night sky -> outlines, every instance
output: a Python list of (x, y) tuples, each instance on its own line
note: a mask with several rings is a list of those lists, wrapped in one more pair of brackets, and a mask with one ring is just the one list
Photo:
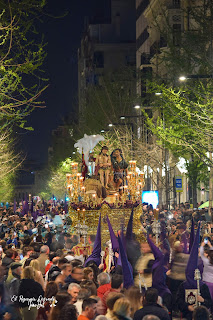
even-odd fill
[(27, 126), (32, 126), (34, 131), (18, 135), (20, 146), (23, 150), (23, 153), (27, 155), (27, 159), (35, 161), (38, 163), (44, 163), (47, 159), (47, 155), (48, 147), (51, 142), (51, 131), (59, 125), (63, 123), (63, 117), (68, 114), (76, 107), (78, 74), (77, 73), (77, 50), (80, 45), (81, 36), (84, 29), (84, 20), (86, 16), (92, 16), (97, 14), (98, 8), (105, 0), (101, 1), (91, 0), (49, 0), (45, 11), (52, 15), (59, 16), (67, 12), (65, 17), (55, 19), (47, 15), (44, 18), (44, 22), (40, 28), (40, 32), (44, 33), (48, 45), (47, 50), (47, 58), (45, 64), (44, 69), (49, 79), (49, 87), (40, 99), (45, 101), (46, 109), (37, 109), (29, 116)]

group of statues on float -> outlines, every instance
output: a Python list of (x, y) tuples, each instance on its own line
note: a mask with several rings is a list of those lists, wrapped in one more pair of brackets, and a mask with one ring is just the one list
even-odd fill
[(99, 177), (101, 185), (107, 190), (112, 190), (116, 191), (121, 192), (121, 188), (125, 183), (125, 177), (127, 176), (127, 172), (128, 164), (123, 157), (121, 149), (115, 149), (109, 156), (107, 146), (103, 146), (100, 152), (95, 159), (94, 152), (90, 153), (89, 158), (89, 165), (87, 169), (87, 173), (90, 178), (96, 179)]

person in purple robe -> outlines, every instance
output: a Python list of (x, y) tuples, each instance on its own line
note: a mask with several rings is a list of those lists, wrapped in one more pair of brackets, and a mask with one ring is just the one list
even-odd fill
[[(192, 314), (196, 307), (194, 304), (193, 299), (188, 299), (187, 294), (188, 291), (197, 289), (197, 281), (193, 278), (195, 278), (195, 271), (198, 267), (198, 250), (200, 238), (200, 223), (199, 223), (197, 231), (191, 251), (185, 273), (186, 275), (186, 281), (180, 284), (177, 294), (177, 303), (178, 307), (182, 314), (182, 318), (189, 320), (193, 319), (192, 318)], [(197, 302), (203, 305), (209, 309), (212, 305), (212, 301), (210, 293), (207, 285), (200, 280), (199, 281), (199, 288), (200, 292), (198, 293)]]

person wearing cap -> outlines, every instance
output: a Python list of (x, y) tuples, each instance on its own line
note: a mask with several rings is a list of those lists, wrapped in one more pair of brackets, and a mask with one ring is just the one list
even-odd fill
[(7, 278), (5, 282), (5, 289), (6, 295), (9, 300), (8, 299), (8, 303), (10, 306), (12, 314), (16, 317), (12, 319), (21, 319), (21, 315), (20, 315), (18, 302), (14, 300), (13, 302), (13, 297), (17, 297), (18, 295), (20, 285), (21, 281), (22, 265), (21, 263), (17, 262), (13, 262), (10, 266)]
[(22, 268), (22, 264), (18, 262), (15, 262), (11, 263), (6, 281), (5, 280), (6, 286), (10, 295), (16, 295), (18, 294), (18, 290), (20, 283)]

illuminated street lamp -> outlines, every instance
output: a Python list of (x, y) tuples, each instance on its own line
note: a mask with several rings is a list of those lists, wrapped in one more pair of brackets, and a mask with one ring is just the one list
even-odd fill
[(184, 76), (180, 76), (179, 79), (181, 81), (185, 81), (187, 78)]
[(140, 107), (141, 106), (137, 105), (133, 108), (138, 109), (140, 109)]

